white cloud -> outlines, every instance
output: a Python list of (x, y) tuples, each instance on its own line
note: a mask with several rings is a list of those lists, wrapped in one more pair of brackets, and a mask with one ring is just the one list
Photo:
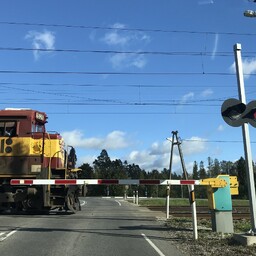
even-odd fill
[(194, 98), (194, 93), (192, 92), (190, 92), (186, 94), (182, 96), (182, 97), (179, 103), (181, 105), (179, 106), (180, 108), (182, 104), (188, 103), (186, 102)]
[[(114, 28), (106, 33), (101, 39), (101, 43), (102, 42), (110, 47), (114, 47), (118, 51), (124, 51), (136, 52), (142, 46), (150, 42), (150, 37), (143, 32), (127, 30), (125, 24), (117, 23), (112, 26)], [(144, 67), (147, 63), (145, 56), (140, 54), (132, 53), (117, 53), (110, 56), (109, 60), (113, 68), (118, 69), (122, 68), (135, 67), (140, 69)], [(136, 48), (136, 50), (133, 49)]]
[(44, 53), (47, 53), (44, 51), (39, 51), (39, 49), (52, 50), (56, 49), (55, 48), (55, 36), (54, 32), (49, 31), (45, 30), (44, 32), (30, 31), (29, 31), (25, 37), (25, 39), (31, 40), (33, 49), (35, 49), (33, 52), (35, 60), (38, 60), (40, 56)]
[(110, 32), (106, 34), (105, 35), (103, 39), (104, 42), (109, 45), (119, 45), (123, 46), (127, 44), (128, 44), (128, 42), (132, 39), (126, 35), (121, 35), (116, 31), (112, 31), (114, 32)]
[(115, 54), (110, 57), (110, 62), (111, 62), (113, 67), (116, 68), (121, 67), (119, 66), (124, 66), (124, 63), (126, 63), (128, 59), (127, 56), (127, 54), (123, 53), (125, 54)]
[[(186, 104), (188, 102), (195, 99), (195, 94), (194, 92), (190, 92), (182, 96), (179, 102), (180, 105)], [(200, 93), (201, 94), (197, 96), (205, 98), (213, 94), (213, 90), (211, 89), (206, 89)]]
[(219, 34), (215, 34), (214, 44), (211, 57), (212, 60), (216, 58), (215, 57), (218, 47), (219, 38)]
[(183, 144), (183, 150), (184, 154), (189, 155), (197, 154), (198, 153), (202, 152), (206, 150), (206, 140), (195, 136), (193, 136), (188, 140), (184, 140), (182, 146)]
[(220, 132), (224, 130), (224, 126), (223, 125), (219, 125), (217, 129), (217, 131), (221, 131)]
[(144, 56), (142, 55), (138, 55), (140, 56), (136, 56), (131, 63), (132, 63), (132, 66), (134, 66), (138, 68), (143, 68), (146, 64), (147, 62)]
[(150, 41), (150, 37), (146, 34), (143, 32), (141, 32), (125, 30), (126, 26), (125, 25), (120, 23), (117, 23), (112, 26), (113, 28), (114, 29), (109, 32), (105, 33), (105, 34), (102, 39), (103, 42), (110, 46), (120, 46), (122, 47), (127, 46), (131, 44), (135, 44), (136, 45), (142, 43), (147, 43)]
[[(97, 157), (87, 150), (94, 150), (101, 151), (102, 149), (111, 150), (118, 150), (119, 154), (121, 149), (127, 150), (131, 145), (132, 143), (125, 132), (119, 131), (115, 131), (111, 132), (104, 137), (96, 137), (86, 138), (82, 132), (78, 130), (74, 130), (72, 131), (62, 132), (62, 135), (67, 144), (75, 147), (76, 151), (79, 156), (78, 158), (79, 164), (86, 163), (92, 164)], [(131, 164), (138, 164), (143, 169), (149, 171), (156, 169), (160, 171), (167, 167), (168, 170), (170, 162), (171, 143), (168, 139), (161, 142), (153, 142), (148, 148), (140, 150), (136, 149), (127, 154), (123, 157), (116, 157), (123, 161), (126, 160)], [(205, 151), (207, 149), (206, 140), (198, 137), (191, 137), (188, 141), (183, 140), (181, 146), (188, 173), (192, 172), (191, 165), (193, 161), (189, 160), (190, 157)], [(181, 162), (177, 146), (174, 146), (172, 164), (172, 170), (176, 172), (181, 170)], [(112, 156), (110, 156), (112, 160), (117, 159)]]
[[(249, 78), (251, 74), (256, 72), (256, 58), (245, 58), (244, 60), (243, 58), (242, 64), (244, 76), (244, 78)], [(235, 64), (234, 62), (230, 67), (231, 68), (229, 68), (232, 73), (236, 73), (236, 69)]]
[(167, 154), (159, 155), (157, 155), (151, 154), (150, 150), (144, 150), (140, 151), (136, 150), (130, 153), (127, 160), (128, 160), (129, 163), (134, 163), (139, 165), (140, 167), (141, 168), (146, 170), (149, 171), (153, 169), (156, 169), (160, 170), (164, 168), (168, 168), (168, 158)]
[(201, 92), (201, 97), (207, 97), (213, 94), (213, 93), (212, 89), (207, 89)]
[(256, 58), (247, 59), (249, 58), (245, 59), (244, 58), (243, 65), (243, 71), (245, 75), (249, 75), (256, 72)]
[[(171, 146), (171, 142), (166, 140), (160, 143), (158, 142), (154, 142), (149, 149), (146, 149), (141, 151), (135, 150), (130, 153), (127, 159), (128, 162), (137, 164), (143, 169), (149, 171), (155, 169), (161, 170), (164, 168), (169, 168), (170, 160)], [(187, 171), (189, 171), (191, 166), (192, 166), (190, 162), (186, 162), (186, 157), (197, 154), (206, 150), (206, 140), (198, 137), (192, 137), (187, 141), (182, 141), (182, 150)], [(181, 166), (181, 162), (177, 146), (174, 146), (173, 156), (172, 163), (172, 170), (176, 169)]]
[(167, 140), (161, 143), (157, 142), (152, 143), (150, 150), (150, 155), (160, 155), (168, 153), (170, 153), (171, 144), (170, 141)]
[(74, 131), (70, 131), (62, 132), (62, 135), (65, 141), (68, 145), (71, 145), (76, 148), (98, 149), (100, 150), (103, 149), (109, 150), (112, 149), (119, 149), (128, 147), (130, 144), (127, 137), (126, 133), (121, 131), (114, 131), (108, 134), (103, 138), (98, 138), (94, 137), (90, 138), (86, 138), (82, 132), (78, 130), (72, 130)]
[(198, 2), (199, 5), (203, 5), (214, 4), (214, 1), (212, 0), (203, 0)]
[(143, 68), (146, 64), (146, 60), (144, 56), (142, 55), (137, 55), (139, 56), (132, 54), (119, 53), (115, 54), (110, 57), (110, 61), (115, 69), (123, 68), (124, 67), (129, 67), (133, 66), (139, 68)]
[(111, 27), (118, 29), (125, 29), (126, 26), (124, 24), (120, 23), (116, 23)]

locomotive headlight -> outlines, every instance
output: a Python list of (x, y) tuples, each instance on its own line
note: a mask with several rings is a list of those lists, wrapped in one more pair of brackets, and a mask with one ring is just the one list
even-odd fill
[(11, 153), (12, 152), (12, 148), (9, 146), (8, 145), (5, 149), (6, 154), (7, 153)]
[(6, 141), (6, 145), (11, 145), (13, 142), (11, 138), (8, 138)]

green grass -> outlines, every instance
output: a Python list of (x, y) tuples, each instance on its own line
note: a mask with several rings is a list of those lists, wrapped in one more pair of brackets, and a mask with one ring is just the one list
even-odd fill
[[(148, 199), (139, 200), (139, 204), (142, 206), (165, 206), (166, 204), (166, 199), (164, 198), (152, 198)], [(169, 200), (170, 204), (170, 206), (190, 206), (189, 201), (188, 199), (184, 199), (174, 198), (176, 199), (171, 199)], [(196, 202), (197, 205), (200, 206), (207, 206), (208, 204), (208, 200), (206, 199), (198, 199)]]
[[(193, 228), (192, 220), (191, 218), (177, 217), (172, 217), (171, 219), (167, 220), (167, 225), (176, 227), (185, 228)], [(234, 230), (235, 233), (244, 233), (248, 232), (251, 228), (250, 220), (242, 219), (238, 220), (233, 220)], [(207, 219), (198, 219), (197, 222), (198, 226), (209, 228), (212, 228), (212, 225), (211, 220)], [(207, 232), (212, 232), (208, 230)]]
[[(164, 198), (150, 198), (148, 199), (143, 199), (139, 200), (139, 204), (142, 206), (165, 206), (166, 204), (166, 199)], [(189, 206), (189, 200), (184, 198), (172, 198), (174, 199), (170, 199), (170, 206)], [(249, 206), (249, 201), (247, 200), (243, 200), (233, 199), (232, 201), (232, 205), (235, 206)], [(196, 201), (196, 205), (199, 206), (208, 206), (208, 199), (197, 199)]]
[(249, 200), (235, 199), (232, 200), (232, 205), (235, 206), (249, 206)]

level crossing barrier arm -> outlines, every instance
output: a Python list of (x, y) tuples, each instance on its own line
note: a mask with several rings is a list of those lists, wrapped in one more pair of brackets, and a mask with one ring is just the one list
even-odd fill
[[(224, 179), (216, 178), (208, 178), (210, 179), (194, 180), (177, 180), (169, 179), (165, 180), (157, 179), (12, 179), (10, 182), (11, 185), (69, 185), (85, 185), (83, 184), (90, 185), (205, 185), (210, 186), (216, 188), (220, 187), (224, 187), (228, 184)], [(236, 179), (230, 179), (233, 187), (236, 188), (238, 187), (238, 183)]]

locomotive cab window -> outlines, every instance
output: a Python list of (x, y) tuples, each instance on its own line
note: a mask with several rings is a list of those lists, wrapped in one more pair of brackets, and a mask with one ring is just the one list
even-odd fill
[(45, 125), (38, 122), (37, 123), (33, 123), (32, 126), (32, 132), (44, 132), (45, 131), (44, 126)]
[(0, 136), (2, 136), (11, 137), (16, 135), (17, 127), (16, 122), (10, 121), (0, 121)]

